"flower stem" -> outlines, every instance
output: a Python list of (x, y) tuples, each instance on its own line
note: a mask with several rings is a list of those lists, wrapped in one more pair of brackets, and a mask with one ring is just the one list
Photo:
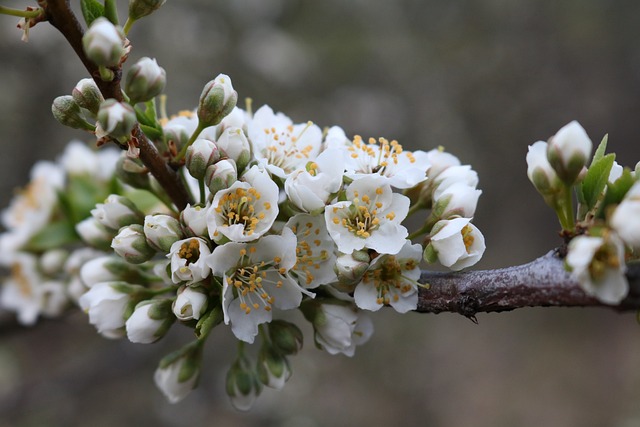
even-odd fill
[(176, 163), (180, 162), (184, 157), (188, 148), (193, 144), (199, 135), (205, 128), (205, 126), (204, 126), (199, 122), (197, 127), (191, 136), (188, 142), (182, 148), (176, 157), (175, 160)]
[(42, 9), (26, 10), (15, 9), (3, 6), (0, 6), (0, 14), (19, 17), (28, 18), (34, 18), (38, 16), (42, 13)]
[(128, 18), (125, 22), (123, 29), (125, 36), (128, 35), (128, 34), (136, 20), (131, 18), (132, 17), (128, 17)]

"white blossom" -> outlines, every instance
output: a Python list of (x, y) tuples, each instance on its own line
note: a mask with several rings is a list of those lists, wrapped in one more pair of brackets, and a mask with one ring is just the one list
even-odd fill
[(430, 240), (430, 244), (437, 254), (438, 261), (443, 265), (455, 271), (471, 266), (478, 262), (481, 258), (485, 249), (485, 244), (484, 237), (478, 229), (471, 223), (469, 218), (457, 218), (450, 220), (441, 220), (434, 226)]
[(609, 234), (605, 237), (587, 236), (583, 235), (575, 237), (569, 244), (567, 256), (565, 260), (567, 265), (571, 269), (573, 278), (578, 281), (580, 285), (586, 293), (595, 297), (604, 303), (611, 304), (618, 304), (628, 293), (628, 284), (625, 274), (626, 267), (624, 257), (624, 247), (619, 237), (614, 234)]
[(347, 200), (330, 205), (325, 208), (325, 219), (329, 233), (335, 242), (339, 251), (347, 254), (365, 248), (373, 249), (382, 254), (397, 254), (404, 244), (408, 233), (405, 227), (401, 223), (406, 217), (409, 207), (409, 199), (405, 196), (393, 192), (385, 178), (375, 175), (370, 175), (353, 182), (346, 190)]
[(211, 254), (211, 250), (205, 240), (200, 238), (189, 238), (182, 240), (176, 241), (171, 247), (167, 256), (171, 261), (171, 278), (174, 284), (178, 284), (182, 283), (187, 285), (201, 281), (210, 275), (210, 269), (207, 263), (207, 257)]
[(176, 300), (174, 302), (172, 307), (174, 315), (180, 320), (184, 321), (193, 319), (198, 320), (206, 310), (208, 301), (206, 291), (200, 287), (196, 287), (186, 286), (188, 287), (183, 287), (178, 291)]
[(79, 305), (84, 311), (88, 313), (90, 323), (94, 325), (99, 333), (108, 338), (121, 338), (125, 333), (124, 329), (125, 323), (125, 310), (130, 300), (127, 294), (116, 289), (111, 282), (103, 282), (95, 285), (79, 298)]
[(193, 206), (189, 204), (180, 212), (180, 218), (185, 230), (190, 236), (199, 237), (203, 237), (207, 236), (207, 213), (210, 205), (203, 206), (197, 205)]
[(433, 210), (440, 219), (447, 219), (453, 216), (459, 216), (469, 218), (474, 216), (478, 201), (482, 191), (468, 185), (464, 182), (458, 182), (446, 187), (441, 191), (436, 190), (434, 194), (434, 205)]
[(629, 190), (620, 204), (615, 209), (609, 220), (611, 227), (615, 230), (625, 243), (634, 248), (634, 250), (640, 250), (640, 182), (636, 182)]
[(422, 259), (422, 248), (420, 244), (413, 244), (407, 241), (399, 253), (395, 255), (381, 255), (373, 259), (368, 269), (364, 274), (361, 281), (357, 286), (354, 293), (355, 304), (360, 308), (377, 312), (383, 305), (391, 305), (398, 313), (404, 313), (416, 309), (418, 300), (417, 282), (421, 273), (419, 266)]

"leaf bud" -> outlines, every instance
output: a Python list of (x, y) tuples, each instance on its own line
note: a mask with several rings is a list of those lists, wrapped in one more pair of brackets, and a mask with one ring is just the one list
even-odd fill
[(192, 145), (187, 148), (185, 159), (186, 166), (192, 176), (197, 179), (200, 180), (204, 178), (208, 166), (212, 165), (220, 159), (220, 152), (216, 144), (206, 139), (197, 139)]
[(131, 106), (127, 104), (118, 102), (114, 99), (106, 99), (100, 106), (97, 116), (98, 123), (104, 132), (115, 139), (124, 138), (128, 139), (137, 121), (135, 112)]
[(116, 253), (127, 261), (133, 264), (140, 264), (152, 258), (155, 253), (154, 249), (149, 245), (144, 234), (143, 226), (138, 224), (134, 224), (121, 228), (117, 235), (112, 240), (111, 246)]
[(76, 129), (80, 129), (92, 131), (96, 128), (83, 118), (81, 109), (72, 96), (68, 95), (56, 97), (52, 104), (52, 112), (55, 119), (63, 125)]
[(206, 84), (201, 94), (197, 111), (199, 122), (199, 126), (203, 128), (219, 124), (223, 118), (229, 114), (236, 105), (238, 94), (233, 88), (231, 80), (228, 75), (220, 74), (213, 80)]
[(131, 105), (141, 102), (149, 101), (158, 95), (164, 90), (166, 83), (166, 73), (164, 69), (157, 64), (156, 60), (147, 57), (143, 57), (129, 69), (126, 77), (124, 91), (129, 96)]
[(99, 66), (112, 67), (119, 65), (122, 58), (126, 53), (124, 35), (105, 17), (96, 18), (84, 35), (82, 39), (84, 51), (89, 59)]
[(97, 114), (101, 104), (104, 100), (103, 96), (95, 82), (92, 78), (86, 78), (80, 80), (76, 85), (72, 91), (72, 96), (75, 102), (82, 108), (86, 109), (95, 116)]

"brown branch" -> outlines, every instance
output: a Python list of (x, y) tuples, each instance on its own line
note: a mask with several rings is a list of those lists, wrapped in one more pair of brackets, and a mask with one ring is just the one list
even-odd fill
[(640, 310), (640, 265), (630, 265), (627, 272), (630, 289), (628, 296), (618, 305), (607, 305), (586, 294), (579, 285), (564, 268), (562, 260), (555, 250), (527, 264), (502, 269), (456, 273), (443, 273), (423, 271), (419, 282), (430, 284), (430, 289), (420, 288), (417, 312), (428, 313), (455, 312), (475, 320), (474, 315), (480, 312), (503, 312), (525, 307), (546, 307), (551, 306), (574, 307), (605, 307), (620, 311)]
[[(68, 0), (39, 0), (40, 6), (45, 10), (46, 18), (67, 40), (101, 91), (105, 99), (112, 98), (122, 102), (123, 97), (120, 85), (121, 75), (121, 67), (113, 68), (114, 76), (112, 81), (106, 82), (101, 79), (98, 67), (85, 55), (82, 43), (82, 39), (84, 32), (74, 13), (70, 8)], [(137, 123), (131, 135), (137, 140), (137, 144), (140, 149), (140, 159), (149, 170), (179, 209), (183, 209), (190, 201), (190, 197), (178, 174), (168, 164), (157, 151), (155, 147), (148, 139)]]

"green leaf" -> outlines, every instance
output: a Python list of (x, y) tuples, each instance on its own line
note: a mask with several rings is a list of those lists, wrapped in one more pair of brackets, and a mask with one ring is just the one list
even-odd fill
[(33, 236), (26, 245), (25, 249), (29, 251), (38, 252), (42, 252), (47, 250), (54, 249), (79, 241), (78, 237), (73, 226), (68, 222), (64, 221), (49, 224)]
[(100, 17), (104, 16), (105, 12), (104, 6), (96, 0), (81, 0), (81, 11), (87, 25), (90, 26), (94, 20)]
[(162, 139), (163, 133), (162, 131), (150, 126), (144, 125), (141, 124), (140, 127), (143, 132), (149, 139), (153, 141), (157, 141)]
[(614, 153), (601, 157), (590, 166), (579, 190), (582, 194), (578, 197), (586, 206), (588, 211), (592, 210), (598, 201), (607, 184), (609, 175), (615, 159), (615, 155)]
[(593, 165), (602, 158), (603, 158), (605, 154), (608, 141), (608, 134), (605, 134), (596, 151), (594, 154), (591, 164), (592, 165)]
[(608, 185), (606, 194), (599, 212), (599, 217), (604, 217), (607, 206), (620, 203), (635, 181), (629, 168), (625, 167), (621, 176), (615, 182)]
[(104, 15), (113, 25), (117, 25), (119, 24), (118, 20), (117, 5), (115, 1), (116, 0), (105, 0), (104, 3)]

